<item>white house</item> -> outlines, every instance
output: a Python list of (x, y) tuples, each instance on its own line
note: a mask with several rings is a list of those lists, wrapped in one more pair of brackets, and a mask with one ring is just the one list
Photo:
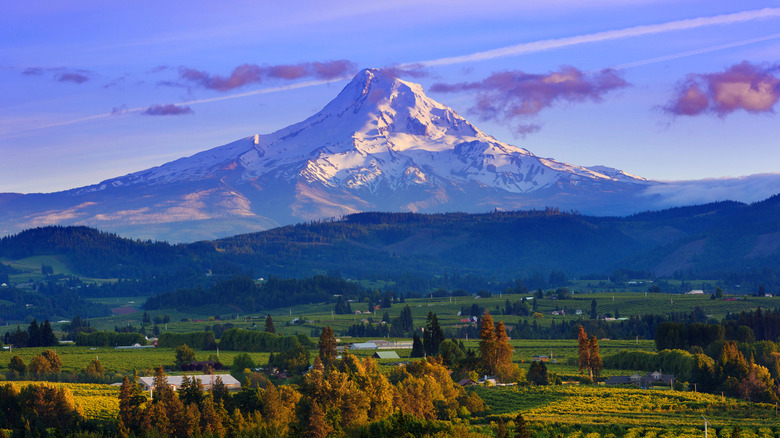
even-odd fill
[[(194, 375), (195, 378), (201, 380), (205, 390), (210, 390), (214, 382), (216, 382), (217, 378), (221, 379), (222, 381), (229, 390), (236, 390), (241, 388), (241, 385), (239, 381), (229, 374), (214, 374), (212, 375)], [(167, 382), (174, 390), (178, 390), (181, 386), (183, 376), (166, 376)], [(154, 386), (154, 377), (139, 377), (139, 383), (144, 390), (151, 390)], [(188, 376), (190, 379), (194, 376)]]

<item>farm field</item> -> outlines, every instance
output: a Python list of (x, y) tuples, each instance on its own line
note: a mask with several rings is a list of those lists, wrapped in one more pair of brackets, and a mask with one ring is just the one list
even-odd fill
[[(514, 419), (519, 411), (527, 421), (539, 427), (543, 425), (564, 425), (577, 426), (578, 430), (592, 426), (603, 430), (618, 429), (624, 432), (634, 428), (634, 434), (628, 432), (625, 436), (642, 437), (654, 432), (660, 437), (673, 430), (680, 436), (703, 436), (703, 415), (709, 421), (710, 433), (739, 425), (741, 430), (748, 426), (755, 429), (756, 436), (761, 436), (769, 431), (780, 432), (780, 421), (776, 416), (775, 405), (751, 403), (717, 395), (656, 389), (615, 388), (587, 385), (566, 385), (557, 386), (503, 387), (481, 388), (474, 389), (490, 408), (491, 419), (502, 417), (506, 420)], [(767, 428), (763, 433), (758, 432), (759, 428)]]
[[(537, 311), (543, 316), (535, 318), (501, 314), (507, 300), (514, 303), (534, 294), (500, 294), (488, 298), (460, 297), (407, 299), (405, 303), (395, 303), (391, 308), (377, 310), (369, 314), (332, 315), (333, 303), (306, 304), (248, 315), (235, 308), (215, 308), (201, 309), (196, 313), (184, 313), (171, 309), (148, 312), (152, 317), (166, 315), (171, 316), (171, 323), (159, 326), (161, 331), (184, 332), (199, 331), (216, 323), (230, 323), (242, 328), (263, 327), (266, 314), (270, 314), (274, 320), (278, 334), (312, 333), (327, 325), (331, 326), (338, 335), (352, 325), (366, 320), (380, 322), (385, 311), (392, 318), (397, 317), (405, 305), (409, 304), (416, 327), (424, 326), (428, 312), (436, 313), (440, 324), (446, 331), (464, 324), (460, 320), (468, 316), (457, 315), (464, 307), (469, 309), (475, 304), (491, 313), (496, 321), (503, 321), (509, 328), (526, 320), (547, 327), (553, 322), (575, 322), (588, 317), (592, 300), (596, 300), (598, 313), (628, 317), (648, 314), (689, 313), (698, 307), (707, 315), (720, 320), (728, 313), (735, 313), (762, 308), (780, 308), (780, 297), (739, 297), (738, 301), (711, 300), (709, 295), (690, 295), (636, 292), (601, 292), (597, 293), (575, 293), (569, 299), (557, 300), (546, 298), (537, 300)], [(138, 312), (90, 320), (92, 326), (100, 330), (111, 330), (116, 326), (130, 325), (137, 326), (141, 324), (143, 312), (140, 307), (144, 297), (114, 298), (98, 301), (113, 307), (138, 306)], [(366, 303), (351, 303), (352, 310), (367, 310)], [(554, 310), (566, 310), (566, 316), (552, 315)], [(576, 315), (576, 309), (582, 310), (582, 315)], [(219, 321), (209, 319), (219, 315)], [(302, 322), (298, 324), (291, 323), (296, 319)]]
[[(110, 347), (96, 347), (63, 346), (53, 348), (62, 360), (62, 374), (78, 373), (86, 367), (92, 359), (97, 357), (108, 374), (115, 374), (115, 381), (120, 383), (122, 375), (132, 375), (135, 369), (141, 375), (153, 375), (155, 367), (162, 366), (167, 370), (173, 369), (175, 365), (175, 348), (152, 348), (136, 350), (128, 349), (122, 349), (118, 350)], [(22, 348), (0, 354), (0, 373), (7, 372), (10, 359), (17, 355), (21, 357), (25, 364), (29, 364), (33, 357), (50, 348)], [(227, 351), (219, 351), (219, 361), (229, 368), (233, 362), (233, 358), (243, 352)], [(248, 353), (256, 364), (264, 364), (268, 362), (269, 353)], [(196, 355), (196, 360), (207, 360), (210, 355), (216, 355), (217, 351), (205, 351), (197, 350)]]

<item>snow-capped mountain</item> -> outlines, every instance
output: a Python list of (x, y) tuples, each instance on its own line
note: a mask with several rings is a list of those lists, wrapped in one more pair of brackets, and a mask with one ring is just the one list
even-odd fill
[(382, 71), (367, 69), (358, 74), (334, 100), (318, 113), (304, 121), (267, 135), (257, 135), (152, 169), (118, 178), (84, 190), (101, 190), (108, 187), (138, 184), (164, 184), (183, 181), (195, 181), (210, 178), (229, 168), (237, 171), (232, 183), (243, 184), (269, 179), (290, 182), (300, 181), (332, 189), (343, 189), (358, 193), (378, 194), (383, 190), (397, 191), (415, 187), (429, 188), (451, 184), (459, 185), (470, 183), (511, 193), (527, 193), (550, 187), (562, 181), (608, 181), (645, 184), (646, 180), (606, 167), (584, 168), (537, 157), (527, 150), (501, 142), (482, 132), (451, 109), (427, 97), (420, 85), (397, 79)]
[(187, 241), (265, 229), (277, 225), (371, 210), (436, 212), (445, 211), (481, 212), (496, 209), (522, 209), (552, 206), (595, 214), (622, 214), (649, 209), (653, 197), (641, 196), (648, 187), (660, 184), (604, 166), (586, 168), (541, 158), (524, 149), (499, 141), (484, 133), (448, 107), (427, 97), (419, 85), (401, 80), (382, 70), (363, 69), (323, 110), (301, 122), (267, 135), (258, 134), (156, 167), (89, 186), (58, 193), (28, 195), (0, 194), (0, 233), (10, 233), (36, 226), (54, 224), (85, 224), (135, 237)]

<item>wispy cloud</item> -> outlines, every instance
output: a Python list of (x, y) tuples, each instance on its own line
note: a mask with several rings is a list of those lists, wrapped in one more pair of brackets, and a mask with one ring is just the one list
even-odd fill
[(66, 73), (58, 74), (55, 79), (60, 82), (69, 82), (77, 84), (81, 84), (88, 81), (89, 77), (85, 74), (72, 72), (68, 72)]
[(89, 81), (93, 73), (87, 70), (79, 69), (70, 69), (62, 67), (49, 68), (39, 67), (28, 67), (23, 70), (21, 74), (25, 76), (41, 76), (51, 74), (56, 81), (61, 82), (67, 82), (79, 84)]
[[(594, 73), (586, 73), (567, 65), (558, 70), (544, 74), (533, 74), (520, 71), (511, 71), (495, 73), (480, 82), (469, 82), (452, 84), (438, 83), (431, 85), (430, 92), (450, 92), (477, 91), (475, 106), (470, 110), (484, 120), (492, 120), (512, 124), (518, 119), (534, 116), (543, 110), (559, 102), (601, 101), (606, 93), (630, 85), (616, 71), (607, 69)], [(513, 126), (517, 134), (523, 135), (540, 130), (539, 124), (521, 124)]]
[(165, 104), (161, 105), (157, 104), (158, 105), (153, 105), (140, 112), (141, 115), (159, 116), (180, 115), (185, 115), (194, 114), (194, 112), (189, 106), (185, 106), (173, 104)]
[(304, 78), (321, 79), (332, 79), (356, 72), (357, 67), (353, 62), (346, 60), (337, 60), (324, 62), (307, 62), (298, 64), (262, 66), (254, 64), (244, 64), (237, 67), (227, 76), (220, 75), (185, 67), (179, 69), (180, 80), (189, 84), (219, 91), (228, 91), (251, 84), (258, 84), (270, 79), (295, 80)]
[(465, 55), (421, 61), (414, 63), (426, 67), (457, 64), (471, 62), (482, 61), (510, 56), (514, 56), (583, 44), (655, 34), (686, 30), (710, 26), (733, 24), (743, 22), (780, 17), (780, 8), (767, 8), (736, 13), (674, 21), (659, 24), (639, 26), (555, 39), (549, 39), (519, 44)]
[(780, 79), (775, 73), (780, 70), (780, 66), (758, 66), (745, 61), (730, 67), (723, 72), (707, 74), (691, 74), (678, 85), (674, 98), (663, 107), (664, 112), (677, 116), (693, 116), (703, 114), (714, 114), (723, 117), (735, 111), (742, 110), (752, 113), (764, 113), (773, 112), (773, 107), (780, 98)]

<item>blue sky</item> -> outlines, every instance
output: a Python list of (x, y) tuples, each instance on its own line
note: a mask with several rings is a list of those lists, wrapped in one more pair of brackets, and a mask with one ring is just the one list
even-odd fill
[(780, 89), (780, 1), (602, 1), (486, 2), (461, 1), (327, 2), (301, 1), (291, 4), (138, 1), (121, 3), (76, 0), (65, 2), (17, 2), (5, 5), (0, 21), (0, 192), (49, 192), (82, 186), (153, 166), (258, 133), (269, 133), (312, 115), (333, 98), (360, 67), (396, 67), (403, 79), (421, 83), (429, 95), (456, 110), (489, 134), (542, 156), (579, 165), (609, 165), (650, 179), (677, 180), (731, 177), (780, 171), (780, 127), (775, 113)]

